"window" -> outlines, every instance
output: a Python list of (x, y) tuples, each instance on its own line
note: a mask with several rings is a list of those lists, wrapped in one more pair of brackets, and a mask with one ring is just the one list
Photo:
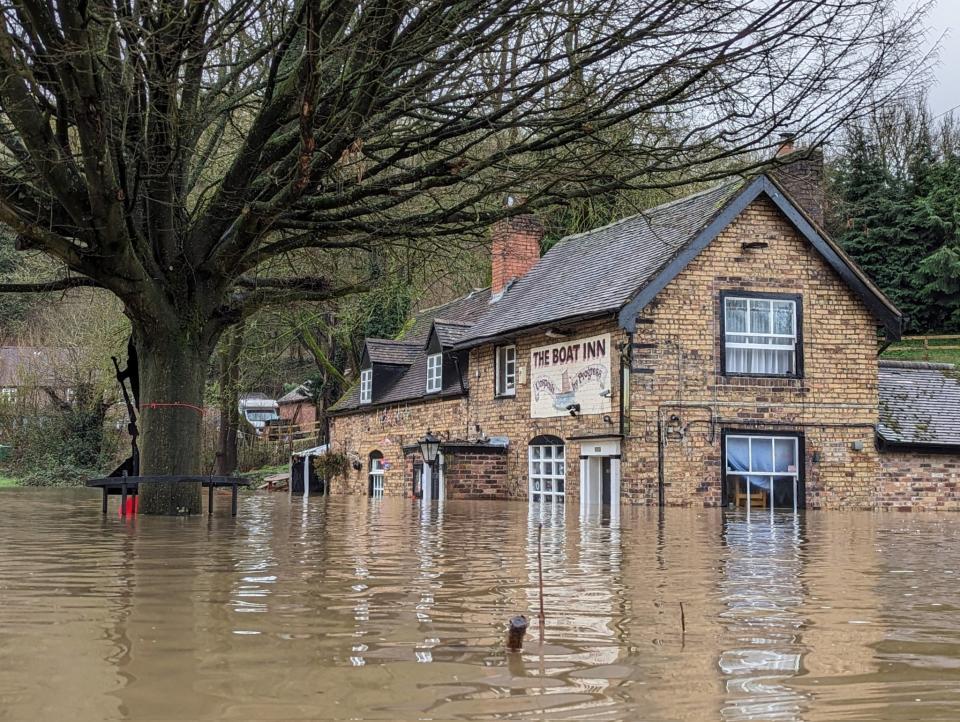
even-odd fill
[(496, 352), (495, 367), (496, 385), (495, 392), (497, 396), (514, 396), (516, 393), (516, 347), (512, 345), (497, 347)]
[(370, 497), (379, 498), (383, 496), (384, 492), (384, 475), (385, 471), (382, 452), (374, 451), (370, 453), (369, 466), (369, 487), (368, 492)]
[(0, 399), (6, 402), (14, 402), (17, 398), (17, 387), (4, 387), (0, 389)]
[(434, 354), (427, 357), (427, 368), (426, 393), (439, 392), (442, 388), (442, 354)]
[(557, 437), (543, 436), (532, 439), (529, 449), (529, 497), (532, 502), (541, 502), (563, 503), (565, 491), (565, 466), (563, 441)]
[(798, 436), (764, 436), (744, 434), (730, 434), (725, 436), (725, 489), (727, 501), (740, 506), (764, 507), (798, 507), (803, 490), (797, 486), (800, 479), (801, 459)]
[(372, 399), (372, 369), (366, 369), (361, 371), (360, 380), (360, 403), (370, 403)]
[(799, 296), (779, 297), (763, 295), (736, 296), (723, 294), (723, 373), (730, 374), (773, 376), (799, 376), (802, 354), (798, 333), (798, 318), (800, 309)]

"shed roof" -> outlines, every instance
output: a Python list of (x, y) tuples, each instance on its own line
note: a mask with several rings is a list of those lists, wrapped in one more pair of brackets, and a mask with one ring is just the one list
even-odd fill
[(960, 372), (953, 365), (905, 361), (881, 360), (879, 364), (879, 386), (880, 408), (878, 433), (883, 444), (889, 446), (912, 446), (930, 448), (960, 448)]

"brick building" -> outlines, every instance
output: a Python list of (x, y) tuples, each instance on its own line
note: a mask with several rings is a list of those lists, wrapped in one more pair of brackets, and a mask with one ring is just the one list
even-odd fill
[[(578, 503), (584, 511), (611, 503), (802, 508), (952, 508), (960, 481), (960, 422), (892, 441), (890, 420), (915, 415), (916, 394), (881, 407), (882, 383), (891, 388), (890, 374), (877, 363), (881, 338), (899, 338), (902, 314), (820, 229), (822, 158), (812, 153), (769, 175), (729, 182), (589, 232), (565, 238), (541, 258), (538, 252), (543, 230), (532, 215), (513, 217), (492, 228), (492, 286), (418, 315), (403, 339), (367, 341), (359, 381), (332, 409), (331, 443), (352, 457), (359, 469), (332, 483), (332, 493), (463, 498), (527, 499), (547, 504)], [(441, 437), (441, 460), (432, 470), (421, 462), (417, 442), (429, 429)], [(942, 407), (934, 399), (921, 412), (958, 419), (959, 408)], [(936, 484), (926, 478), (935, 466)]]

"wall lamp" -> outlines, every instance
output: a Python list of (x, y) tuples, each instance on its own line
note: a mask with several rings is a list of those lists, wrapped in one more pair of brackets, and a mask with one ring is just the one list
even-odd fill
[(581, 405), (578, 403), (574, 403), (567, 406), (566, 409), (570, 414), (571, 416), (576, 417), (581, 409)]
[(559, 339), (566, 338), (570, 335), (569, 332), (559, 330), (555, 328), (549, 328), (545, 333), (546, 336), (550, 338), (557, 338)]

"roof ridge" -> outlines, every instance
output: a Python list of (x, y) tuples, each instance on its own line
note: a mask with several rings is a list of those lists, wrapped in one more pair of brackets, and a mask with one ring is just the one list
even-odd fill
[(419, 316), (424, 315), (430, 312), (433, 312), (470, 298), (491, 288), (490, 285), (482, 288), (474, 288), (467, 293), (447, 302), (434, 306), (425, 308), (418, 311), (413, 315)]
[(365, 342), (370, 342), (383, 343), (397, 345), (416, 346), (420, 346), (419, 342), (407, 341), (400, 339), (394, 339), (371, 337), (365, 338)]
[(460, 321), (445, 319), (438, 317), (434, 317), (433, 322), (442, 324), (447, 325), (452, 325), (466, 327), (474, 326), (474, 322)]
[(567, 241), (585, 236), (592, 235), (638, 218), (644, 218), (657, 211), (663, 210), (677, 204), (691, 200), (731, 185), (743, 183), (743, 178), (725, 181), (696, 192), (662, 203), (610, 222), (606, 224), (563, 237), (552, 246), (556, 247)]
[(957, 367), (951, 363), (930, 362), (924, 361), (889, 359), (878, 359), (878, 365), (882, 368), (896, 368), (920, 370), (953, 370)]

